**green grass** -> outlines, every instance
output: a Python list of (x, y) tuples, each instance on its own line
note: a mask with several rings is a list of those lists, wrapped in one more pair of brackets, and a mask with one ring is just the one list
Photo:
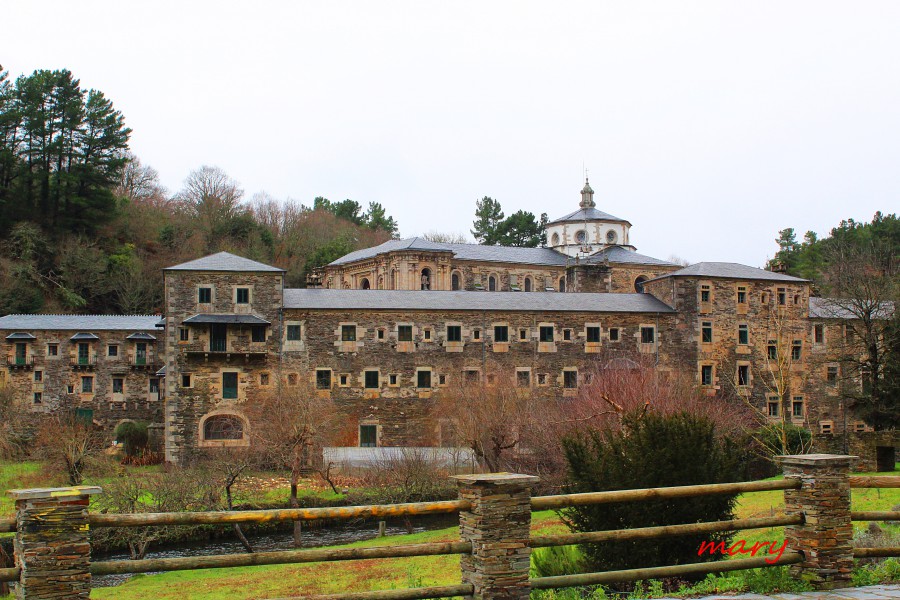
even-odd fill
[(48, 479), (42, 473), (43, 462), (35, 461), (0, 461), (0, 516), (14, 516), (14, 503), (6, 491), (12, 489), (17, 489), (31, 487), (42, 487)]

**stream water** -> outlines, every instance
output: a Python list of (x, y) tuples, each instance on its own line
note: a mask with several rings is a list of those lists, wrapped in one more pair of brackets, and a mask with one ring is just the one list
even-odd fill
[[(378, 537), (378, 522), (371, 520), (326, 525), (318, 527), (304, 527), (302, 534), (302, 546), (307, 548), (344, 544)], [(145, 558), (167, 558), (246, 553), (242, 545), (235, 539), (224, 538), (206, 541), (200, 541), (169, 546), (151, 547)], [(386, 535), (398, 535), (428, 531), (445, 528), (458, 524), (458, 517), (454, 515), (433, 515), (412, 518), (408, 524), (401, 519), (386, 520)], [(255, 552), (261, 552), (294, 549), (292, 531), (284, 531), (275, 533), (253, 536), (249, 538)], [(92, 577), (92, 587), (109, 587), (118, 585), (128, 580), (133, 575), (109, 575)], [(92, 560), (130, 560), (128, 552), (92, 554)]]

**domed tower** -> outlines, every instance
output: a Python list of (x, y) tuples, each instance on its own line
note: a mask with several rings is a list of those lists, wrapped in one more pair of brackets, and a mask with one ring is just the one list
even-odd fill
[(573, 257), (589, 255), (611, 246), (624, 246), (634, 250), (629, 241), (630, 222), (596, 209), (596, 205), (593, 198), (594, 192), (586, 178), (581, 194), (580, 208), (576, 211), (548, 223), (546, 229), (548, 247)]

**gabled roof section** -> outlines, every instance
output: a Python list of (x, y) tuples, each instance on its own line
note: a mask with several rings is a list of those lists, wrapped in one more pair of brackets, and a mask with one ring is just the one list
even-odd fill
[(787, 282), (807, 282), (808, 280), (736, 263), (716, 262), (700, 262), (653, 279), (655, 280), (670, 277), (705, 277), (747, 280), (780, 281)]
[(113, 330), (124, 331), (153, 331), (161, 317), (157, 315), (106, 315), (12, 314), (0, 317), (0, 330), (18, 330), (33, 331), (37, 330), (80, 331), (109, 331)]
[(285, 309), (334, 310), (414, 310), (505, 311), (515, 310), (526, 311), (646, 313), (674, 313), (673, 308), (649, 294), (520, 292), (432, 291), (356, 290), (311, 289), (285, 289)]
[(676, 264), (640, 254), (621, 246), (610, 246), (593, 254), (582, 260), (583, 263), (592, 264), (602, 263), (607, 261), (611, 263), (648, 265), (653, 266), (657, 266), (676, 267)]
[(390, 240), (377, 246), (352, 252), (332, 262), (329, 266), (336, 266), (373, 258), (379, 255), (397, 251), (414, 250), (433, 252), (449, 252), (458, 260), (542, 265), (547, 266), (566, 266), (566, 255), (548, 248), (528, 248), (484, 245), (478, 244), (457, 244), (432, 242), (423, 238), (416, 237), (399, 240)]
[(582, 208), (550, 222), (548, 224), (571, 222), (596, 221), (603, 221), (631, 223), (624, 219), (620, 218), (592, 207), (588, 208)]
[(218, 253), (163, 269), (167, 271), (209, 271), (232, 272), (264, 272), (283, 273), (285, 270), (222, 251)]

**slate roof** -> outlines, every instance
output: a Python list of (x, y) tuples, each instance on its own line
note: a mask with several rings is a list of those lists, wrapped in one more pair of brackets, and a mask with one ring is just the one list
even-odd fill
[(340, 310), (447, 310), (492, 311), (531, 311), (657, 313), (673, 313), (673, 309), (649, 294), (523, 292), (431, 291), (353, 290), (313, 289), (284, 289), (284, 308), (289, 309)]
[(385, 253), (402, 250), (416, 250), (453, 253), (456, 259), (489, 262), (499, 262), (553, 266), (566, 266), (566, 256), (549, 248), (526, 248), (482, 245), (478, 244), (457, 244), (433, 242), (419, 237), (391, 240), (377, 246), (352, 252), (334, 261), (330, 265), (335, 266), (372, 258)]
[[(854, 320), (858, 318), (857, 314), (846, 307), (846, 303), (836, 299), (817, 297), (810, 297), (810, 318), (827, 319)], [(886, 301), (881, 304), (881, 308), (875, 316), (887, 319), (894, 313), (894, 303)]]
[(231, 272), (235, 271), (256, 272), (284, 272), (284, 269), (271, 266), (226, 252), (220, 252), (212, 255), (163, 269), (167, 271), (173, 270), (184, 271), (222, 271)]
[(157, 322), (161, 319), (159, 315), (104, 315), (13, 314), (0, 317), (0, 330), (64, 330), (87, 331), (116, 330), (155, 330)]
[(655, 278), (660, 279), (670, 277), (711, 277), (750, 280), (783, 281), (788, 282), (806, 282), (807, 280), (787, 275), (736, 263), (716, 262), (701, 262)]
[(621, 246), (610, 246), (582, 260), (583, 263), (594, 264), (605, 262), (608, 258), (609, 263), (618, 263), (635, 264), (659, 266), (677, 266), (676, 264), (640, 254), (630, 250)]
[(606, 221), (630, 223), (625, 219), (620, 218), (594, 208), (580, 208), (580, 209), (552, 221), (548, 224), (571, 222), (594, 221)]
[(254, 315), (242, 314), (198, 314), (182, 321), (186, 324), (236, 324), (259, 325), (270, 325), (270, 322)]

